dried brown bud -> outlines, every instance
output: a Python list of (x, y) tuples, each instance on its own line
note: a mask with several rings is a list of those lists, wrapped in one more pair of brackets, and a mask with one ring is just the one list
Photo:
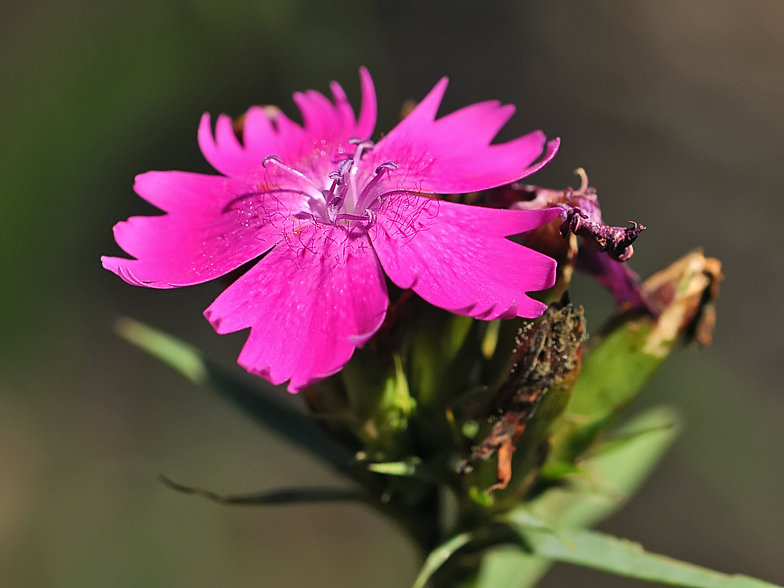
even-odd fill
[(681, 334), (685, 334), (687, 341), (708, 345), (712, 339), (712, 332), (716, 317), (715, 302), (719, 293), (719, 285), (723, 278), (721, 262), (714, 258), (706, 258), (700, 249), (685, 256), (670, 266), (648, 278), (642, 286), (642, 292), (649, 304), (660, 314), (654, 331), (650, 334), (645, 347), (652, 351), (662, 345), (667, 345)]
[[(557, 303), (550, 306), (540, 321), (532, 324), (519, 334), (517, 344), (512, 356), (512, 366), (506, 380), (499, 388), (490, 402), (487, 417), (496, 420), (489, 434), (460, 466), (461, 471), (468, 471), (473, 463), (498, 455), (497, 482), (489, 491), (505, 488), (511, 479), (512, 456), (516, 443), (535, 414), (543, 398), (549, 391), (557, 389), (570, 391), (579, 373), (585, 336), (585, 321), (582, 307), (574, 307), (571, 303)], [(550, 423), (559, 415), (547, 415)], [(566, 405), (562, 402), (559, 411)]]

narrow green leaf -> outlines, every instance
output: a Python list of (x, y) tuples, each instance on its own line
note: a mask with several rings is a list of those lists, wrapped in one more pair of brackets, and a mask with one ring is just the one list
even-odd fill
[(509, 516), (509, 520), (514, 522), (516, 527), (523, 527), (529, 530), (534, 530), (549, 533), (561, 540), (567, 547), (574, 548), (574, 545), (570, 543), (569, 538), (545, 521), (536, 517), (524, 508), (514, 511), (513, 516)]
[(202, 356), (198, 350), (170, 335), (128, 318), (124, 318), (117, 322), (117, 331), (124, 338), (180, 372), (193, 382), (211, 387), (263, 426), (328, 463), (341, 472), (368, 484), (366, 474), (351, 466), (351, 456), (312, 421), (303, 414), (274, 399), (281, 392), (261, 378), (257, 379), (258, 389), (246, 385), (221, 368)]
[(367, 500), (367, 496), (355, 490), (340, 488), (319, 487), (315, 488), (289, 488), (263, 492), (233, 495), (221, 495), (208, 490), (179, 484), (160, 474), (159, 479), (167, 486), (181, 493), (197, 495), (222, 504), (233, 505), (262, 505), (266, 506), (277, 505), (306, 504), (330, 502), (361, 501)]
[(266, 392), (258, 391), (238, 381), (224, 370), (206, 360), (205, 364), (209, 377), (207, 383), (244, 412), (269, 429), (274, 431), (295, 444), (305, 449), (345, 473), (352, 473), (350, 463), (352, 456), (332, 439), (307, 416), (288, 407), (271, 397), (281, 392), (260, 379), (260, 388)]
[(470, 532), (465, 532), (455, 536), (439, 546), (430, 553), (426, 559), (421, 570), (414, 583), (412, 588), (423, 588), (427, 582), (436, 571), (458, 550), (470, 542), (473, 536)]
[(472, 588), (527, 588), (535, 585), (552, 564), (549, 560), (532, 556), (519, 549), (507, 547), (491, 550), (483, 558), (478, 578)]
[(123, 338), (169, 365), (194, 383), (202, 384), (208, 377), (207, 371), (200, 353), (197, 349), (183, 342), (164, 332), (154, 329), (127, 317), (122, 317), (115, 322), (115, 330)]
[[(575, 483), (569, 486), (552, 488), (533, 501), (529, 506), (535, 515), (557, 526), (588, 527), (602, 520), (620, 508), (639, 487), (662, 458), (679, 433), (679, 420), (676, 412), (666, 406), (648, 410), (632, 419), (618, 430), (612, 438), (592, 456), (581, 463), (581, 474), (575, 477)], [(586, 478), (588, 483), (579, 483)]]
[(559, 534), (568, 539), (573, 548), (551, 533), (528, 527), (521, 529), (521, 533), (536, 555), (556, 561), (584, 566), (614, 574), (647, 581), (689, 588), (776, 588), (775, 585), (740, 575), (727, 575), (660, 555), (648, 553), (637, 543), (589, 530), (560, 530)]

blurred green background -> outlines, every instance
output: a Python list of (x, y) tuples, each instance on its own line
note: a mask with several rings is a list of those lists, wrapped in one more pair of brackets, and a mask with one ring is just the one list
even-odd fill
[[(359, 94), (357, 67), (368, 65), (378, 87), (381, 130), (392, 128), (404, 99), (420, 99), (443, 74), (452, 78), (442, 112), (491, 97), (519, 106), (502, 139), (538, 128), (563, 140), (561, 153), (533, 182), (558, 188), (579, 183), (571, 171), (582, 165), (600, 194), (605, 220), (617, 225), (633, 218), (650, 227), (639, 240), (632, 266), (645, 276), (697, 245), (726, 263), (715, 345), (707, 351), (680, 351), (659, 374), (637, 406), (670, 402), (685, 414), (686, 432), (643, 491), (602, 529), (640, 541), (652, 550), (728, 572), (741, 572), (784, 585), (784, 466), (784, 418), (781, 291), (784, 274), (779, 208), (784, 158), (784, 4), (777, 0), (628, 2), (589, 0), (534, 2), (413, 1), (366, 2), (166, 0), (111, 3), (92, 0), (4, 1), (0, 23), (0, 471), (0, 586), (12, 588), (329, 586), (407, 587), (416, 573), (416, 554), (393, 525), (361, 506), (320, 506), (259, 509), (231, 508), (176, 494), (155, 481), (157, 474), (224, 493), (339, 482), (315, 462), (268, 435), (209, 392), (195, 387), (114, 336), (110, 327), (119, 314), (140, 319), (192, 342), (232, 366), (245, 335), (217, 337), (200, 313), (220, 291), (218, 283), (165, 292), (130, 287), (100, 267), (99, 255), (119, 253), (110, 226), (131, 215), (154, 211), (131, 191), (134, 175), (152, 169), (211, 171), (198, 152), (195, 132), (202, 112), (240, 114), (251, 104), (276, 103), (293, 115), (292, 91), (310, 88), (326, 91), (330, 80), (340, 80), (356, 106)], [(542, 585), (635, 586), (644, 584), (557, 566)], [(597, 328), (611, 301), (585, 279), (575, 286), (574, 299), (588, 305), (589, 327)]]

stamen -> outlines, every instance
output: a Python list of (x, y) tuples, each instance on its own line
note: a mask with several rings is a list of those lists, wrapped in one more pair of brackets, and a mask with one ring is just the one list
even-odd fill
[(357, 147), (353, 156), (352, 159), (356, 162), (360, 161), (362, 156), (365, 151), (373, 149), (375, 145), (374, 142), (368, 139), (364, 139), (352, 138), (348, 142), (357, 146)]
[(397, 164), (391, 161), (389, 161), (379, 165), (375, 171), (375, 175), (363, 190), (358, 199), (357, 210), (363, 210), (369, 203), (367, 201), (372, 190), (384, 177), (384, 172), (388, 172), (397, 169)]
[(261, 165), (266, 169), (269, 163), (273, 163), (276, 167), (293, 175), (299, 179), (304, 181), (314, 187), (321, 193), (321, 187), (308, 177), (295, 169), (282, 163), (282, 159), (278, 155), (272, 154), (264, 158)]
[(338, 173), (341, 177), (348, 173), (353, 165), (354, 161), (353, 159), (345, 159), (338, 162), (338, 167), (337, 172), (331, 172), (334, 173)]
[(338, 213), (341, 208), (345, 198), (340, 194), (339, 196), (335, 197), (328, 203), (327, 208), (327, 214), (328, 218), (331, 223), (335, 223), (340, 215)]
[(388, 162), (383, 163), (376, 168), (375, 172), (376, 174), (380, 174), (383, 170), (396, 170), (398, 166), (395, 162), (391, 161), (386, 161)]
[(375, 224), (377, 217), (376, 213), (374, 211), (367, 209), (363, 215), (359, 215), (347, 213), (338, 214), (334, 222), (341, 221), (356, 221), (362, 223), (362, 228), (367, 231)]
[(365, 212), (365, 213), (368, 217), (368, 223), (365, 227), (366, 230), (370, 229), (375, 223), (377, 218), (376, 214), (373, 210), (369, 209), (368, 208)]
[(322, 195), (324, 196), (326, 204), (330, 204), (334, 196), (335, 189), (341, 182), (339, 177), (337, 178), (333, 178), (333, 182), (329, 190), (322, 191)]
[(348, 140), (349, 144), (357, 145), (358, 146), (364, 144), (369, 148), (374, 148), (374, 142), (369, 139), (364, 139), (357, 137), (353, 137)]
[(350, 187), (348, 182), (342, 177), (335, 180), (326, 197), (327, 211), (328, 220), (333, 223), (336, 222), (337, 216), (343, 205)]

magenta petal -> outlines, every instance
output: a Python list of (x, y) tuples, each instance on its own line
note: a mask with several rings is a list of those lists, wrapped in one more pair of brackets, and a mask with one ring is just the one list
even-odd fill
[[(389, 278), (402, 289), (410, 288), (430, 303), (453, 312), (487, 320), (520, 316), (532, 318), (540, 315), (547, 306), (527, 296), (526, 292), (550, 288), (555, 282), (556, 261), (498, 235), (507, 234), (519, 221), (520, 231), (528, 230), (557, 216), (558, 210), (551, 209), (528, 219), (519, 215), (512, 217), (509, 212), (530, 212), (481, 209), (442, 201), (408, 195), (388, 198), (388, 204), (379, 213), (377, 222), (371, 233), (373, 245)], [(494, 217), (499, 224), (493, 228)]]
[(338, 123), (342, 129), (345, 129), (345, 133), (350, 134), (354, 133), (356, 126), (356, 119), (352, 108), (343, 89), (337, 81), (331, 81), (330, 86), (337, 111)]
[[(559, 217), (563, 211), (560, 207), (547, 208), (534, 210), (511, 210), (474, 206), (469, 207), (445, 201), (435, 200), (435, 204), (429, 204), (432, 208), (436, 209), (439, 216), (439, 222), (446, 222), (469, 233), (478, 233), (490, 236), (505, 237), (527, 232), (537, 228)], [(525, 214), (518, 215), (519, 211)]]
[(356, 136), (362, 139), (369, 139), (372, 135), (375, 127), (377, 116), (377, 103), (374, 85), (371, 77), (368, 71), (365, 67), (360, 67), (359, 71), (361, 84), (362, 98), (362, 104), (355, 132)]
[[(259, 157), (259, 148), (247, 152), (239, 142), (234, 133), (231, 118), (224, 114), (220, 115), (216, 125), (215, 138), (213, 138), (209, 114), (205, 113), (202, 117), (198, 133), (198, 143), (205, 158), (215, 169), (226, 176), (245, 179), (262, 170), (262, 164), (264, 157)], [(275, 152), (271, 151), (267, 155)]]
[(262, 254), (276, 244), (282, 237), (283, 228), (292, 210), (297, 207), (301, 196), (287, 194), (253, 194), (246, 183), (222, 177), (172, 171), (168, 172), (149, 172), (136, 177), (135, 190), (140, 196), (169, 213), (161, 216), (133, 217), (116, 225), (114, 229), (116, 241), (133, 259), (102, 257), (103, 265), (130, 283), (157, 288), (169, 288), (201, 283), (223, 275)]
[(290, 380), (289, 391), (295, 392), (340, 370), (351, 357), (355, 348), (360, 347), (377, 331), (384, 319), (388, 302), (383, 274), (377, 258), (366, 237), (348, 237), (344, 228), (317, 224), (303, 224), (215, 300), (204, 313), (218, 333), (224, 334), (251, 327), (251, 332), (238, 361), (244, 368), (277, 384)]
[(393, 130), (398, 130), (402, 133), (405, 129), (406, 132), (416, 128), (426, 126), (434, 121), (439, 107), (448, 84), (448, 78), (443, 76), (436, 84), (423, 100), (417, 104), (413, 111)]
[(541, 159), (526, 169), (521, 177), (522, 178), (531, 175), (549, 163), (557, 153), (560, 146), (560, 138), (557, 138), (547, 142), (545, 152)]
[(431, 193), (462, 193), (483, 190), (515, 181), (535, 170), (528, 167), (540, 156), (545, 143), (545, 135), (538, 131), (503, 144), (491, 145), (490, 142), (513, 114), (515, 107), (492, 101), (474, 104), (436, 120), (435, 117), (447, 84), (444, 77), (410, 115), (377, 144), (366, 164), (369, 170), (386, 161), (394, 161), (399, 168), (389, 174), (390, 182), (396, 182), (398, 189)]
[(243, 133), (244, 145), (240, 143), (234, 132), (231, 118), (226, 115), (219, 115), (213, 137), (209, 113), (203, 115), (198, 134), (198, 141), (204, 157), (219, 172), (232, 178), (259, 179), (264, 170), (263, 161), (267, 156), (276, 155), (287, 165), (303, 170), (309, 169), (324, 176), (334, 167), (336, 155), (350, 150), (347, 143), (351, 137), (370, 138), (376, 122), (376, 97), (372, 80), (365, 67), (360, 69), (363, 102), (358, 122), (341, 86), (334, 81), (331, 85), (335, 105), (321, 93), (311, 90), (294, 94), (294, 100), (303, 115), (304, 128), (278, 111), (270, 121), (269, 115), (261, 107), (252, 107), (246, 115)]
[(290, 119), (282, 112), (278, 112), (275, 117), (274, 122), (279, 134), (280, 150), (276, 155), (280, 156), (285, 164), (297, 167), (300, 162), (314, 156), (314, 142), (300, 125)]
[(349, 133), (354, 129), (347, 129), (343, 127), (339, 112), (331, 102), (322, 94), (311, 89), (303, 93), (299, 92), (294, 93), (293, 100), (302, 113), (305, 131), (314, 139), (333, 143), (345, 142), (349, 137)]
[(489, 144), (514, 113), (515, 109), (514, 105), (502, 105), (497, 101), (486, 101), (479, 103), (475, 103), (443, 117), (437, 120), (438, 135), (433, 137), (428, 141), (433, 145), (438, 145), (442, 148), (455, 148), (454, 142), (465, 138), (467, 133), (471, 133), (471, 140), (479, 144)]
[(246, 153), (249, 159), (256, 163), (263, 161), (268, 155), (279, 154), (282, 150), (282, 145), (278, 133), (264, 108), (257, 106), (249, 108), (246, 114), (243, 127), (243, 141)]
[(198, 133), (198, 142), (205, 159), (219, 172), (230, 177), (252, 180), (262, 178), (265, 172), (264, 159), (270, 155), (277, 155), (285, 164), (295, 166), (307, 159), (311, 161), (314, 142), (302, 128), (280, 112), (276, 113), (274, 120), (274, 128), (266, 128), (261, 116), (266, 117), (262, 109), (257, 108), (250, 111), (252, 128), (248, 133), (249, 143), (247, 147), (243, 147), (235, 135), (230, 117), (224, 114), (218, 117), (214, 139), (212, 134), (209, 114), (205, 113), (202, 118)]

